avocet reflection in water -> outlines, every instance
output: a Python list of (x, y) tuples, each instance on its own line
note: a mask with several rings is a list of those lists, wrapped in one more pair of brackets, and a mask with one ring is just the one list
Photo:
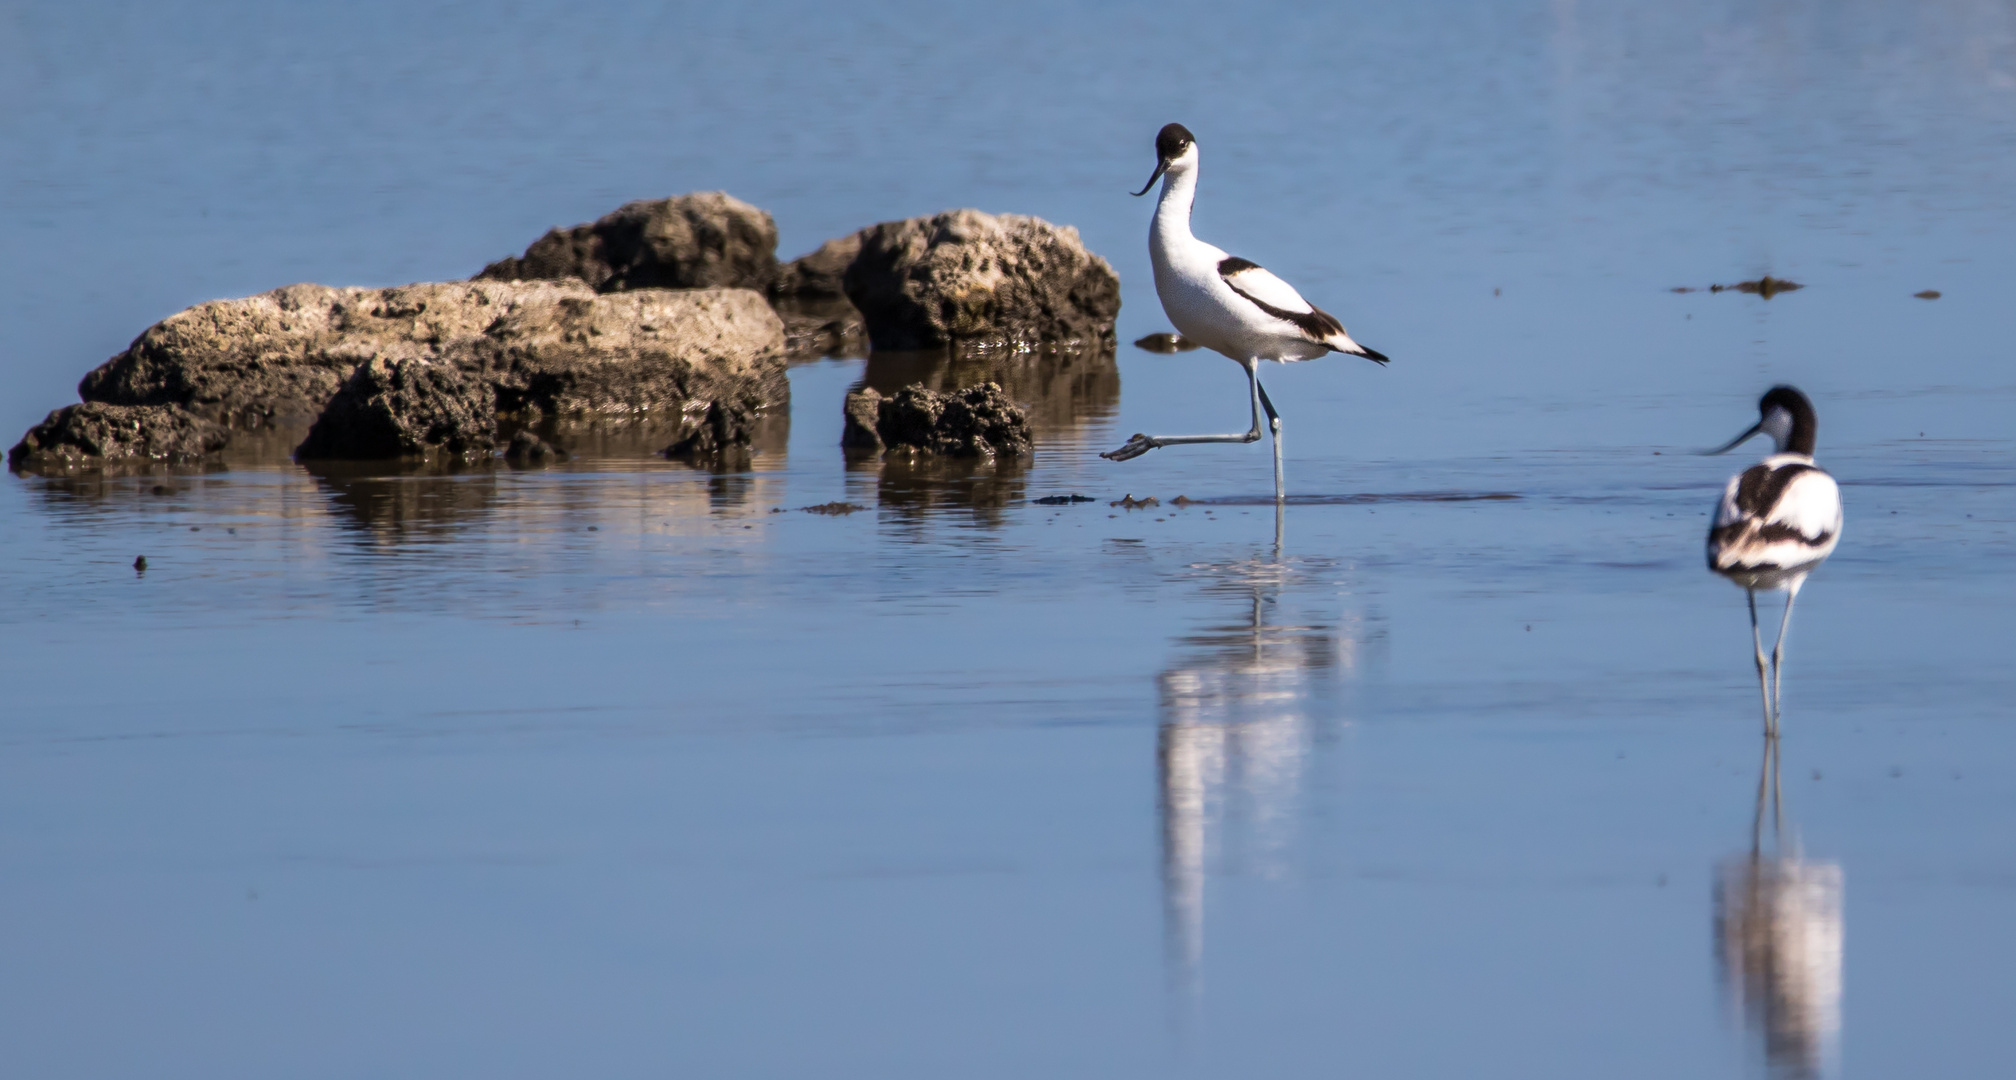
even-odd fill
[(1205, 594), (1224, 599), (1220, 615), (1178, 640), (1179, 658), (1158, 676), (1160, 719), (1157, 749), (1166, 945), (1171, 986), (1193, 998), (1202, 990), (1207, 870), (1218, 869), (1267, 877), (1283, 876), (1310, 750), (1339, 724), (1338, 689), (1361, 662), (1361, 650), (1378, 639), (1369, 616), (1340, 610), (1351, 602), (1334, 560), (1288, 558), (1282, 554), (1279, 512), (1272, 551), (1225, 564), (1200, 564), (1190, 568), (1206, 579)]
[(1796, 841), (1785, 844), (1777, 737), (1766, 737), (1749, 851), (1723, 861), (1716, 873), (1714, 930), (1719, 967), (1731, 1005), (1742, 1013), (1746, 1025), (1761, 1037), (1765, 1065), (1772, 1076), (1798, 1079), (1838, 1074), (1844, 933), (1842, 868), (1839, 864), (1802, 859)]

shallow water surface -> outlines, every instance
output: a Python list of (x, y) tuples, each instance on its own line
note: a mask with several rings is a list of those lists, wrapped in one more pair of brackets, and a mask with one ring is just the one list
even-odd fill
[[(343, 284), (451, 277), (627, 199), (722, 185), (778, 214), (788, 257), (865, 222), (967, 204), (1072, 222), (1123, 276), (1122, 341), (1164, 329), (1142, 249), (1154, 127), (1181, 118), (1206, 148), (1199, 232), (1281, 271), (1395, 363), (1324, 361), (1264, 373), (1285, 418), (1291, 503), (1277, 515), (1264, 448), (1169, 448), (1120, 465), (1097, 458), (1135, 431), (1225, 430), (1243, 422), (1238, 369), (1209, 354), (1030, 357), (985, 370), (905, 354), (807, 363), (751, 459), (708, 470), (653, 458), (649, 431), (580, 436), (562, 467), (409, 473), (237, 460), (226, 470), (0, 482), (0, 1040), (10, 1075), (1020, 1076), (1283, 1075), (1503, 1076), (1996, 1075), (2016, 953), (2016, 751), (2007, 645), (2016, 635), (2016, 387), (2005, 362), (2016, 149), (2016, 17), (1997, 5), (1465, 5), (1228, 13), (1202, 6), (516, 9), (507, 17), (430, 4), (339, 19), (224, 6), (10, 8), (0, 71), (28, 104), (6, 118), (3, 419), (25, 429), (88, 368), (178, 305), (309, 278)], [(1793, 616), (1778, 761), (1763, 746), (1742, 595), (1701, 568), (1707, 511), (1745, 455), (1694, 457), (1753, 421), (1756, 395), (1777, 380), (1813, 394), (1848, 527)], [(850, 463), (837, 448), (846, 388), (999, 379), (1032, 410), (1039, 451), (1024, 464)], [(1777, 297), (1672, 291), (1771, 272), (1809, 286)]]

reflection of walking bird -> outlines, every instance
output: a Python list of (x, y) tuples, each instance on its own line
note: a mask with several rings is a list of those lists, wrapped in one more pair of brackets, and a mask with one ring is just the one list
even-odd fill
[(1203, 950), (1206, 869), (1232, 823), (1265, 874), (1279, 872), (1275, 864), (1289, 840), (1305, 760), (1313, 738), (1312, 702), (1321, 678), (1349, 668), (1355, 661), (1356, 638), (1331, 625), (1294, 625), (1276, 621), (1283, 587), (1292, 571), (1277, 560), (1241, 562), (1223, 570), (1241, 601), (1240, 618), (1179, 640), (1193, 654), (1160, 675), (1161, 722), (1157, 749), (1166, 929), (1172, 977), (1196, 992)]
[(1309, 303), (1289, 284), (1253, 262), (1232, 255), (1193, 236), (1190, 220), (1197, 184), (1199, 150), (1192, 134), (1179, 123), (1162, 127), (1156, 141), (1158, 165), (1140, 194), (1145, 194), (1158, 178), (1164, 178), (1149, 238), (1157, 292), (1167, 315), (1184, 338), (1236, 360), (1248, 374), (1253, 427), (1246, 433), (1174, 436), (1133, 435), (1122, 447), (1101, 456), (1121, 462), (1164, 446), (1212, 443), (1253, 443), (1264, 437), (1259, 414), (1265, 408), (1273, 433), (1276, 501), (1285, 499), (1279, 415), (1257, 380), (1257, 364), (1263, 360), (1286, 362), (1309, 360), (1337, 351), (1384, 363), (1389, 358), (1354, 341), (1336, 318)]
[[(1817, 436), (1817, 417), (1807, 397), (1790, 386), (1777, 386), (1759, 400), (1760, 422), (1711, 454), (1723, 453), (1760, 433), (1774, 439), (1774, 454), (1728, 481), (1707, 540), (1708, 566), (1747, 590), (1767, 734), (1777, 733), (1783, 649), (1793, 603), (1807, 575), (1831, 554), (1837, 544), (1843, 521), (1838, 488), (1832, 477), (1816, 465), (1812, 456)], [(1757, 622), (1755, 593), (1760, 589), (1786, 591), (1786, 602), (1768, 673)]]
[[(1724, 861), (1716, 874), (1714, 935), (1725, 988), (1751, 1028), (1761, 1034), (1766, 1064), (1774, 1076), (1793, 1078), (1822, 1077), (1834, 1070), (1840, 1031), (1844, 932), (1842, 868), (1836, 863), (1807, 861), (1782, 849), (1782, 797), (1778, 781), (1778, 739), (1767, 736), (1749, 852)], [(1766, 843), (1767, 802), (1772, 826)]]

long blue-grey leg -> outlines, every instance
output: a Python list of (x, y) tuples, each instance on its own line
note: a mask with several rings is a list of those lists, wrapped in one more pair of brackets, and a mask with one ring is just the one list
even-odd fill
[(1176, 445), (1219, 443), (1249, 444), (1260, 440), (1265, 435), (1261, 422), (1261, 393), (1254, 364), (1243, 364), (1249, 379), (1249, 390), (1252, 406), (1252, 426), (1249, 432), (1211, 435), (1153, 436), (1136, 433), (1121, 448), (1099, 455), (1109, 460), (1120, 461), (1130, 460), (1157, 448)]
[(1775, 735), (1774, 711), (1767, 669), (1767, 659), (1761, 644), (1761, 637), (1758, 624), (1754, 590), (1746, 590), (1753, 633), (1753, 642), (1755, 661), (1760, 682), (1760, 693), (1763, 703), (1765, 729), (1767, 737)]
[(1772, 667), (1772, 693), (1774, 717), (1773, 728), (1775, 733), (1777, 717), (1782, 714), (1782, 657), (1785, 638), (1789, 628), (1789, 621), (1798, 590), (1796, 586), (1788, 590), (1788, 595), (1771, 661)]
[(1257, 373), (1253, 383), (1260, 401), (1269, 419), (1272, 435), (1275, 486), (1277, 503), (1285, 502), (1285, 489), (1281, 437), (1282, 425), (1279, 415), (1265, 391), (1263, 386), (1257, 382)]

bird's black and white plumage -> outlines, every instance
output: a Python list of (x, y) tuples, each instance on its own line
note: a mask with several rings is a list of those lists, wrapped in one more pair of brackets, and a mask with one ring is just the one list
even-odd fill
[(1780, 450), (1729, 480), (1717, 508), (1706, 545), (1709, 568), (1748, 589), (1797, 589), (1802, 579), (1834, 551), (1842, 526), (1842, 511), (1837, 482), (1812, 459), (1818, 421), (1807, 398), (1794, 388), (1778, 386), (1760, 400), (1761, 421), (1736, 441), (1740, 442), (1760, 433), (1772, 435)]
[[(1727, 482), (1707, 538), (1707, 567), (1747, 590), (1767, 734), (1776, 737), (1783, 647), (1793, 604), (1808, 575), (1836, 549), (1844, 520), (1837, 483), (1813, 461), (1818, 417), (1806, 395), (1789, 386), (1775, 386), (1759, 400), (1759, 422), (1713, 454), (1725, 452), (1760, 433), (1773, 438), (1776, 452)], [(1768, 667), (1757, 624), (1756, 591), (1781, 589), (1788, 594), (1778, 636)]]
[(1259, 361), (1296, 362), (1339, 352), (1385, 364), (1389, 358), (1354, 341), (1337, 318), (1308, 302), (1287, 282), (1250, 260), (1237, 257), (1195, 237), (1189, 224), (1196, 191), (1199, 155), (1194, 136), (1180, 124), (1168, 124), (1157, 134), (1158, 165), (1142, 195), (1160, 178), (1162, 187), (1150, 232), (1150, 252), (1158, 295), (1172, 324), (1185, 339), (1218, 352), (1241, 364), (1248, 374), (1254, 422), (1251, 432), (1220, 436), (1135, 436), (1119, 449), (1102, 456), (1123, 461), (1162, 446), (1205, 442), (1254, 442), (1261, 438), (1260, 409), (1265, 406), (1275, 433), (1277, 499), (1283, 496), (1279, 459), (1280, 419), (1257, 382), (1257, 365)]

